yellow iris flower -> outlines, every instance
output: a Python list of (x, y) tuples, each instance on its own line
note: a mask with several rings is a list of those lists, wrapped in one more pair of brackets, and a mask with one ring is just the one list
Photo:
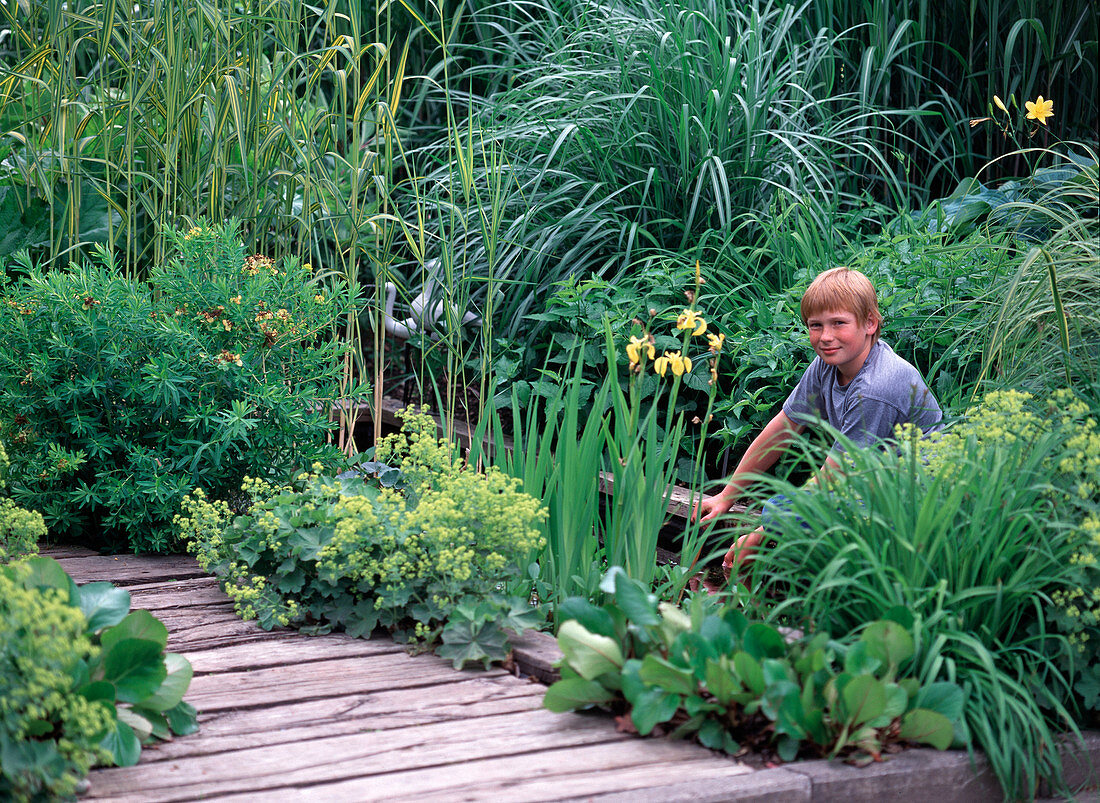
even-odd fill
[(626, 349), (631, 369), (642, 363), (647, 359), (653, 359), (655, 355), (655, 346), (644, 337), (640, 337), (632, 336)]
[(681, 376), (686, 372), (690, 372), (692, 365), (690, 358), (682, 356), (680, 351), (670, 352), (666, 351), (662, 357), (656, 359), (654, 363), (654, 370), (663, 377), (666, 373), (670, 367), (674, 375)]
[(1034, 119), (1045, 126), (1047, 118), (1053, 116), (1053, 100), (1044, 100), (1043, 96), (1039, 95), (1034, 103), (1030, 101), (1025, 102), (1025, 107), (1028, 112), (1026, 116), (1029, 119)]
[(689, 309), (685, 309), (679, 316), (677, 320), (676, 328), (682, 330), (688, 329), (692, 330), (692, 336), (698, 336), (702, 334), (706, 331), (706, 322), (695, 310)]
[(724, 344), (725, 336), (724, 334), (717, 334), (717, 335), (708, 333), (707, 337), (709, 345), (709, 351), (716, 354), (721, 352)]

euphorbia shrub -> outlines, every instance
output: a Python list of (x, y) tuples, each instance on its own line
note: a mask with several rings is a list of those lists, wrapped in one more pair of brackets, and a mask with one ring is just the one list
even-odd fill
[(324, 442), (332, 427), (327, 410), (337, 391), (346, 345), (332, 334), (349, 301), (343, 285), (324, 286), (312, 277), (310, 268), (290, 258), (281, 264), (261, 256), (247, 256), (232, 224), (174, 234), (178, 254), (142, 281), (122, 276), (104, 251), (93, 261), (63, 273), (22, 266), (27, 275), (0, 288), (0, 430), (12, 459), (10, 483), (13, 500), (42, 513), (51, 533), (64, 539), (150, 552), (173, 549), (171, 521), (184, 494), (197, 486), (222, 499), (248, 474), (282, 479), (318, 459), (332, 459), (335, 449)]

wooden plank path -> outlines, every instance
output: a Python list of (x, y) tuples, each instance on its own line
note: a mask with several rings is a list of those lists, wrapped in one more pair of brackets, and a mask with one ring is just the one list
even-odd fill
[(304, 636), (292, 631), (267, 632), (235, 617), (230, 599), (187, 557), (102, 556), (76, 547), (43, 550), (57, 559), (78, 583), (107, 579), (130, 591), (134, 608), (145, 608), (160, 618), (169, 630), (168, 648), (189, 658), (196, 673), (185, 699), (200, 711), (200, 732), (145, 748), (138, 766), (93, 770), (86, 799), (119, 801), (256, 800), (274, 801), (463, 800), (557, 800), (623, 796), (635, 800), (667, 800), (670, 784), (715, 786), (753, 771), (747, 766), (694, 745), (662, 739), (645, 740), (617, 732), (609, 716), (594, 714), (554, 714), (541, 708), (544, 687), (500, 669), (458, 671), (434, 655), (412, 656), (388, 639), (360, 640), (341, 635)]

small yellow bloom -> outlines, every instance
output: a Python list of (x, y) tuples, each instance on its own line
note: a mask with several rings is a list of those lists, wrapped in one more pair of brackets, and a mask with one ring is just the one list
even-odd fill
[(1027, 119), (1034, 119), (1045, 126), (1047, 118), (1053, 116), (1053, 100), (1044, 100), (1043, 96), (1039, 95), (1034, 103), (1030, 101), (1025, 102), (1025, 108), (1029, 111), (1026, 115)]
[(626, 348), (631, 368), (643, 364), (648, 359), (653, 359), (655, 355), (655, 346), (644, 336), (640, 337), (632, 336), (629, 343)]
[(324, 302), (324, 295), (322, 294), (318, 294), (314, 296), (314, 301), (319, 304)]
[(689, 309), (685, 309), (679, 316), (677, 320), (676, 328), (682, 330), (692, 330), (692, 336), (698, 336), (702, 334), (706, 331), (706, 322), (695, 310)]
[(993, 97), (993, 102), (996, 107), (1007, 114), (1009, 113), (1007, 108), (999, 96), (995, 95)]
[(708, 332), (707, 337), (709, 345), (709, 351), (716, 354), (721, 352), (724, 345), (725, 335), (721, 333), (716, 335)]
[(674, 375), (681, 376), (686, 372), (690, 372), (692, 365), (690, 358), (683, 357), (680, 351), (670, 352), (666, 351), (662, 357), (656, 359), (654, 363), (654, 368), (659, 375), (664, 376), (667, 370), (671, 368)]

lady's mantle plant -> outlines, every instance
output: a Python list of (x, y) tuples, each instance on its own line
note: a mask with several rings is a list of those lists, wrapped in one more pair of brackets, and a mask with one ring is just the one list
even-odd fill
[(233, 516), (225, 502), (211, 501), (199, 489), (185, 498), (177, 526), (204, 569), (218, 575), (243, 618), (257, 618), (262, 627), (293, 626), (314, 634), (338, 629), (366, 638), (380, 625), (400, 639), (438, 645), (437, 652), (455, 663), (501, 661), (509, 652), (505, 629), (517, 632), (538, 622), (527, 598), (505, 593), (523, 579), (528, 555), (542, 546), (537, 524), (547, 514), (536, 500), (518, 490), (518, 481), (494, 469), (478, 474), (455, 459), (452, 444), (435, 439), (435, 422), (424, 413), (406, 412), (402, 433), (386, 437), (376, 451), (376, 461), (399, 468), (399, 479), (392, 488), (357, 478), (335, 478), (322, 474), (320, 465), (297, 478), (293, 486), (278, 486), (247, 477), (241, 490), (253, 500), (248, 514)]
[(45, 536), (47, 531), (41, 514), (18, 507), (10, 499), (6, 498), (6, 479), (9, 462), (2, 440), (0, 443), (0, 565), (16, 557), (36, 553), (38, 541)]
[(196, 730), (196, 710), (181, 700), (193, 676), (190, 664), (181, 656), (165, 652), (167, 628), (147, 611), (130, 611), (130, 593), (102, 581), (78, 587), (54, 559), (33, 557), (0, 567), (0, 799), (22, 801), (71, 799), (80, 780), (94, 764), (132, 765), (139, 760), (142, 742)]
[(94, 262), (62, 272), (22, 266), (26, 276), (0, 285), (0, 431), (12, 460), (10, 483), (13, 501), (42, 513), (53, 535), (142, 551), (170, 550), (173, 518), (185, 493), (197, 486), (222, 499), (249, 473), (282, 478), (334, 453), (323, 441), (331, 429), (327, 406), (337, 392), (345, 346), (331, 334), (348, 302), (346, 288), (320, 286), (306, 265), (246, 255), (233, 224), (174, 234), (178, 255), (140, 281), (122, 275), (103, 250)]
[(677, 737), (696, 737), (705, 746), (735, 754), (744, 746), (761, 748), (771, 743), (784, 761), (800, 755), (846, 757), (855, 762), (877, 760), (888, 745), (902, 741), (922, 742), (944, 750), (952, 744), (963, 705), (963, 690), (950, 682), (921, 686), (916, 679), (899, 677), (899, 668), (913, 656), (912, 617), (901, 608), (887, 613), (893, 617), (868, 624), (856, 640), (843, 645), (822, 634), (788, 643), (774, 627), (751, 622), (736, 608), (696, 595), (687, 611), (658, 601), (647, 589), (614, 566), (604, 578), (603, 589), (615, 597), (601, 607), (577, 597), (563, 603), (558, 641), (564, 655), (561, 680), (548, 689), (544, 706), (558, 712), (602, 704), (625, 714), (621, 719), (643, 736), (659, 730)]

